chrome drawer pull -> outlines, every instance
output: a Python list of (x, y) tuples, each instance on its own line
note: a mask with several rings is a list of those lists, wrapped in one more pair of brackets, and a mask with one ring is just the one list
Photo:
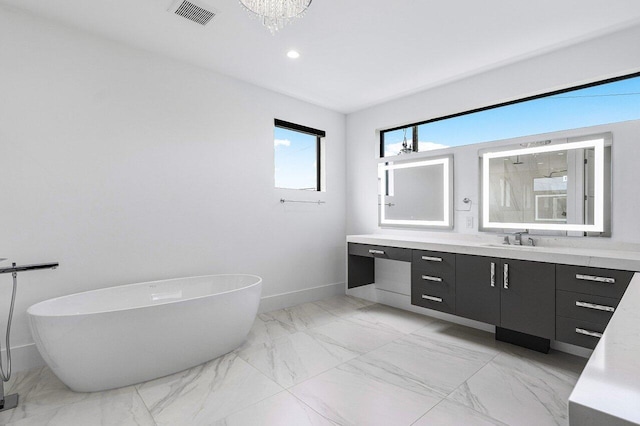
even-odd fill
[(422, 298), (425, 299), (436, 302), (441, 303), (442, 303), (443, 299), (442, 298), (426, 295), (425, 296), (423, 293)]
[(496, 277), (495, 270), (496, 265), (495, 262), (491, 262), (490, 275), (490, 281), (491, 287), (495, 287), (495, 281)]
[(602, 305), (579, 301), (576, 301), (575, 304), (579, 307), (586, 308), (603, 311), (610, 312), (614, 312), (615, 308), (613, 307)]
[(576, 333), (593, 337), (601, 338), (602, 337), (602, 333), (591, 331), (580, 328), (576, 328), (575, 331)]
[(371, 254), (375, 254), (384, 255), (384, 251), (380, 250), (369, 249), (369, 253)]
[(581, 280), (599, 282), (603, 283), (614, 284), (615, 282), (615, 278), (605, 277), (601, 277), (597, 276), (580, 274), (576, 274), (576, 279)]
[(426, 261), (442, 262), (442, 258), (439, 257), (423, 256), (421, 258)]
[(504, 289), (508, 289), (509, 287), (509, 266), (506, 262), (504, 265), (503, 274), (503, 285)]
[(443, 279), (439, 277), (435, 277), (426, 275), (422, 275), (422, 279), (425, 280), (437, 282), (442, 282), (443, 280)]

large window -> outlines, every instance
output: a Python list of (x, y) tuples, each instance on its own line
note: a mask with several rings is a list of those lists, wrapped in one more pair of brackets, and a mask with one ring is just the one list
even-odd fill
[(404, 141), (407, 147), (403, 152), (422, 151), (452, 147), (574, 128), (578, 128), (629, 120), (640, 119), (640, 73), (632, 75), (546, 94), (534, 97), (417, 123), (402, 127), (381, 131), (381, 148), (380, 153), (382, 157), (394, 156), (402, 152)]
[(323, 139), (326, 135), (323, 131), (275, 119), (274, 144), (275, 186), (278, 188), (295, 189), (313, 191), (324, 191), (324, 160)]

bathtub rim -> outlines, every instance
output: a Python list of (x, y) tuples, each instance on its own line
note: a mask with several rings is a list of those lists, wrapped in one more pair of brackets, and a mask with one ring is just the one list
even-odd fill
[[(208, 275), (203, 275), (173, 278), (150, 281), (146, 281), (101, 288), (68, 294), (44, 300), (36, 303), (30, 306), (26, 309), (27, 316), (38, 317), (42, 318), (53, 317), (61, 318), (66, 317), (85, 316), (138, 310), (180, 303), (208, 298), (214, 296), (228, 294), (241, 291), (256, 286), (261, 285), (263, 281), (262, 277), (254, 274), (210, 274)], [(123, 287), (153, 284), (190, 279), (217, 277), (222, 277), (225, 276), (241, 276), (255, 278), (257, 281), (250, 284), (236, 289), (194, 297), (186, 299), (172, 300), (168, 300), (161, 303), (124, 308), (120, 309), (102, 310), (98, 310), (90, 312), (80, 313), (48, 314), (41, 314), (33, 313), (32, 308), (45, 303), (51, 303), (60, 299), (88, 293), (98, 293)]]

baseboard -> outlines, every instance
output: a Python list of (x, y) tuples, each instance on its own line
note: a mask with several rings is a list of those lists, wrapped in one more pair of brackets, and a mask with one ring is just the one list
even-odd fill
[(300, 290), (263, 297), (261, 300), (258, 312), (261, 313), (281, 309), (303, 303), (311, 302), (337, 295), (345, 294), (345, 283), (341, 282)]
[(594, 350), (590, 349), (570, 344), (556, 341), (552, 340), (551, 343), (551, 348), (556, 350), (562, 352), (578, 356), (584, 358), (589, 359)]
[[(16, 373), (38, 367), (43, 366), (45, 363), (37, 349), (35, 343), (18, 346), (11, 347), (12, 365), (12, 373)], [(1, 358), (6, 359), (6, 350), (2, 350)]]

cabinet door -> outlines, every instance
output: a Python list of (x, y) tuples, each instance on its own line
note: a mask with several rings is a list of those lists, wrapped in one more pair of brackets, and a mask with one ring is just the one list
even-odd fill
[(501, 261), (495, 258), (467, 255), (457, 255), (456, 260), (456, 314), (468, 318), (495, 325), (500, 325), (500, 291), (502, 280)]
[(499, 273), (501, 287), (501, 314), (500, 323), (501, 327), (545, 338), (551, 339), (555, 338), (555, 264), (517, 260), (506, 259), (502, 260), (502, 269)]

